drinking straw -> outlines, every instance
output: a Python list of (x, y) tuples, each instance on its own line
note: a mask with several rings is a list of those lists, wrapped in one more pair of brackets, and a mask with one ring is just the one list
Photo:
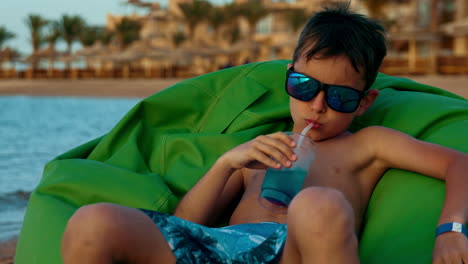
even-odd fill
[(311, 123), (307, 126), (301, 131), (297, 146), (298, 148), (301, 145), (304, 138), (307, 133), (314, 125), (314, 123)]

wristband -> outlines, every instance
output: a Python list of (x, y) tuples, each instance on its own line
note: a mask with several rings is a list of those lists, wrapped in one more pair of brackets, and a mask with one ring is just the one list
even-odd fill
[(443, 233), (450, 232), (457, 232), (462, 233), (466, 236), (468, 237), (468, 231), (466, 227), (462, 224), (457, 222), (449, 222), (451, 223), (447, 223), (439, 225), (436, 230), (436, 237), (441, 234)]

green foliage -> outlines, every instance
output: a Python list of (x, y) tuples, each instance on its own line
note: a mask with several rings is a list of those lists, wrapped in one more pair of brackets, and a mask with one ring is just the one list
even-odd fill
[(186, 39), (186, 35), (182, 32), (178, 31), (179, 32), (174, 33), (172, 37), (173, 37), (173, 42), (175, 46), (175, 47), (179, 47)]
[(29, 29), (30, 30), (31, 42), (33, 49), (34, 52), (38, 50), (44, 42), (45, 38), (42, 31), (45, 25), (46, 26), (49, 22), (49, 21), (36, 14), (31, 14), (26, 18), (25, 22)]
[(44, 38), (50, 46), (55, 46), (56, 42), (62, 37), (62, 34), (60, 24), (58, 21), (49, 21), (49, 22), (46, 26), (47, 33), (45, 34)]
[(4, 44), (10, 39), (14, 38), (15, 36), (15, 34), (7, 30), (4, 26), (0, 26), (0, 50), (2, 49)]
[(140, 30), (142, 26), (140, 22), (129, 18), (128, 17), (124, 17), (116, 26), (115, 31), (117, 37), (121, 48), (122, 49), (126, 48), (128, 45), (134, 41), (139, 39), (139, 36)]
[(309, 17), (305, 11), (304, 9), (295, 9), (291, 10), (288, 10), (288, 11), (285, 16), (287, 22), (289, 26), (293, 32), (297, 32), (300, 28), (302, 28), (307, 21)]
[(196, 26), (202, 21), (207, 19), (207, 14), (209, 14), (212, 8), (211, 3), (205, 0), (195, 0), (191, 3), (180, 3), (179, 5), (180, 9), (184, 15), (185, 20), (189, 28), (189, 36), (193, 39)]
[(250, 0), (246, 2), (239, 5), (238, 8), (240, 15), (244, 17), (248, 22), (250, 26), (250, 31), (251, 35), (253, 35), (256, 24), (263, 18), (269, 14), (269, 10), (265, 8), (260, 0)]
[(97, 41), (101, 41), (101, 43), (105, 42), (102, 40), (107, 40), (107, 43), (109, 43), (112, 34), (108, 34), (104, 27), (100, 26), (85, 26), (81, 32), (79, 38), (80, 43), (85, 47), (91, 46)]
[(114, 37), (115, 36), (115, 32), (111, 31), (107, 31), (106, 29), (100, 32), (99, 33), (98, 40), (104, 45), (108, 45)]
[(81, 33), (86, 25), (85, 21), (79, 16), (75, 15), (76, 16), (63, 15), (60, 20), (59, 22), (60, 26), (59, 26), (61, 33), (62, 37), (65, 41), (67, 45), (67, 53), (69, 53), (70, 54), (72, 49), (72, 45), (74, 41), (79, 40), (79, 37)]
[(208, 18), (207, 16), (208, 23), (212, 26), (215, 31), (217, 31), (224, 22), (225, 24), (226, 13), (226, 9), (225, 9), (222, 7), (216, 6), (212, 8), (208, 14)]

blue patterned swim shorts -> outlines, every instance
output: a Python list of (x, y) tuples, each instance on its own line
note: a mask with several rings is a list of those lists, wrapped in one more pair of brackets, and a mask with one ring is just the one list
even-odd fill
[(277, 263), (281, 257), (281, 253), (285, 243), (287, 234), (287, 225), (269, 222), (234, 225), (218, 228), (212, 228), (193, 223), (174, 216), (158, 212), (146, 210), (141, 210), (152, 219), (153, 222), (157, 224), (177, 259), (177, 263), (190, 264), (194, 263), (207, 264), (235, 264), (246, 263), (250, 264), (263, 263)]

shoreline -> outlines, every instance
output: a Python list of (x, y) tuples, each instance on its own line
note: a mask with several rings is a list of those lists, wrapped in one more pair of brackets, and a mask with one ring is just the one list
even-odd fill
[(15, 252), (18, 238), (19, 237), (15, 236), (5, 241), (0, 242), (0, 264), (14, 264), (14, 260)]
[(18, 96), (22, 95), (29, 96), (67, 96), (90, 97), (116, 97), (139, 98), (147, 97), (168, 87), (183, 80), (178, 78), (173, 78), (169, 79), (95, 79), (79, 80), (57, 79), (40, 79), (34, 80), (12, 79), (0, 80), (0, 96)]
[[(170, 78), (166, 79), (91, 79), (79, 80), (57, 79), (36, 79), (32, 80), (16, 79), (0, 79), (0, 96), (60, 96), (83, 97), (116, 97), (139, 98), (145, 98), (185, 79), (181, 78)], [(400, 76), (408, 78), (420, 83), (426, 84), (440, 88), (459, 95), (468, 100), (468, 75), (418, 75), (414, 76)]]

